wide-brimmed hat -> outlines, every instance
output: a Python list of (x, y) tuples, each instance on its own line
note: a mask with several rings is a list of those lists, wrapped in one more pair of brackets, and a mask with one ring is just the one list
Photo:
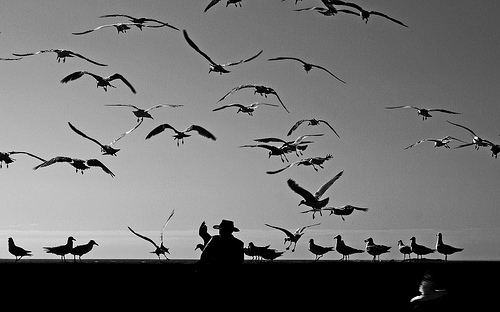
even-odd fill
[(232, 221), (223, 219), (219, 225), (214, 225), (213, 228), (216, 229), (224, 229), (231, 230), (234, 232), (239, 232), (239, 229), (235, 227), (234, 226), (234, 222)]

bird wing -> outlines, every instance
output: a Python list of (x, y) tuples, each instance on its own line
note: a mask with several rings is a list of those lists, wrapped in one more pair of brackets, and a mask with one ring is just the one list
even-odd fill
[(200, 226), (199, 229), (199, 236), (203, 239), (204, 243), (205, 246), (211, 238), (212, 237), (208, 232), (207, 227), (205, 221), (203, 221)]
[(216, 102), (219, 102), (223, 100), (228, 96), (233, 93), (245, 88), (255, 88), (256, 85), (252, 84), (245, 84), (235, 87), (227, 93), (220, 99)]
[(128, 134), (132, 132), (136, 129), (142, 124), (143, 120), (142, 117), (140, 120), (134, 127), (127, 131), (123, 133), (118, 137), (112, 141), (109, 145), (113, 145), (114, 144), (119, 140)]
[(213, 6), (217, 4), (220, 0), (211, 0), (211, 1), (204, 10), (204, 12), (205, 12)]
[(136, 91), (132, 85), (120, 74), (119, 73), (115, 73), (109, 77), (108, 81), (112, 81), (116, 79), (119, 79), (125, 83), (131, 90), (135, 95)]
[(167, 225), (174, 214), (175, 213), (175, 209), (173, 209), (171, 213), (167, 219), (161, 231), (160, 240), (161, 238), (161, 243), (163, 243), (163, 233)]
[(0, 60), (7, 61), (14, 61), (22, 59), (22, 57), (17, 57), (19, 58), (0, 58)]
[(404, 150), (411, 148), (419, 144), (430, 140), (431, 139), (423, 139), (421, 140), (420, 140), (415, 143), (404, 148)]
[(288, 132), (287, 135), (288, 136), (300, 126), (303, 122), (308, 121), (307, 119), (303, 119), (298, 121), (297, 121)]
[(365, 212), (369, 210), (368, 208), (361, 207), (351, 206), (353, 205), (348, 205), (348, 207), (356, 210), (365, 211)]
[(89, 74), (93, 76), (95, 78), (94, 74), (88, 73), (90, 72), (82, 71), (76, 71), (63, 78), (60, 82), (63, 83), (67, 83), (67, 82), (75, 80), (80, 78), (85, 74)]
[(162, 124), (153, 129), (146, 137), (146, 139), (148, 139), (162, 132), (166, 129), (171, 129), (175, 132), (177, 133), (178, 132), (175, 128), (168, 124)]
[(96, 27), (96, 28), (81, 32), (74, 32), (71, 34), (76, 35), (81, 35), (85, 34), (102, 29), (103, 28), (110, 27), (125, 26), (136, 25), (134, 26), (141, 25), (140, 23), (115, 23), (117, 24), (112, 24), (104, 25)]
[(273, 91), (272, 94), (274, 94), (276, 96), (283, 107), (288, 113), (290, 113), (289, 111), (285, 106), (281, 99), (277, 93), (278, 92)]
[(307, 201), (311, 200), (315, 200), (315, 198), (313, 194), (312, 194), (308, 191), (297, 184), (294, 180), (290, 179), (288, 179), (287, 182), (288, 186), (295, 192), (301, 196)]
[(266, 226), (276, 229), (283, 231), (288, 237), (293, 238), (294, 235), (289, 230), (279, 227), (267, 224), (265, 224)]
[(103, 163), (96, 159), (89, 159), (85, 161), (88, 166), (97, 167), (99, 167), (106, 173), (112, 176), (113, 177), (115, 176), (114, 173), (109, 170)]
[(132, 228), (128, 227), (128, 228), (132, 233), (141, 238), (149, 242), (154, 245), (158, 250), (159, 248), (159, 246), (151, 239), (147, 237), (135, 232)]
[(428, 109), (429, 112), (434, 111), (446, 113), (453, 114), (462, 114), (460, 113), (451, 111), (443, 109), (437, 108), (433, 109)]
[(205, 58), (213, 65), (219, 65), (213, 61), (208, 55), (199, 49), (199, 48), (189, 37), (186, 30), (184, 28), (183, 33), (184, 37), (188, 43), (191, 47)]
[(240, 107), (238, 108), (244, 109), (245, 107), (244, 105), (236, 103), (234, 103), (232, 104), (224, 105), (220, 107), (213, 109), (213, 111), (217, 111), (230, 107)]
[(293, 60), (303, 63), (301, 64), (305, 64), (307, 63), (302, 60), (298, 58), (294, 57), (280, 56), (281, 57), (277, 57), (268, 59), (268, 61), (286, 60)]
[(79, 130), (75, 127), (69, 122), (68, 123), (69, 127), (75, 132), (81, 136), (92, 141), (102, 147), (103, 147), (103, 144), (102, 144), (98, 141), (95, 139), (88, 136)]
[(287, 142), (281, 139), (272, 137), (267, 137), (269, 138), (264, 138), (254, 139), (254, 141), (264, 143), (276, 142), (281, 143), (287, 143)]
[(309, 64), (313, 67), (315, 67), (321, 69), (325, 71), (338, 80), (343, 83), (346, 84), (346, 82), (342, 80), (338, 77), (335, 75), (330, 71), (324, 67), (319, 65), (311, 64)]
[(193, 131), (193, 130), (198, 132), (200, 135), (209, 139), (216, 140), (216, 138), (214, 135), (204, 128), (200, 126), (196, 125), (192, 125), (186, 129), (185, 132)]
[(72, 158), (63, 156), (57, 156), (44, 162), (34, 167), (33, 170), (34, 170), (38, 169), (42, 167), (46, 167), (53, 164), (57, 162), (72, 162), (73, 160)]
[(418, 108), (413, 106), (407, 105), (403, 105), (399, 106), (389, 106), (384, 108), (389, 109), (405, 108), (409, 108), (418, 109)]
[(110, 106), (125, 107), (129, 107), (133, 108), (137, 110), (139, 110), (141, 109), (137, 107), (137, 106), (129, 104), (108, 104), (104, 106)]
[(239, 61), (235, 62), (228, 63), (224, 64), (222, 64), (223, 67), (228, 66), (232, 66), (247, 62), (248, 62), (258, 57), (263, 51), (262, 49), (260, 52), (259, 52), (255, 55), (247, 59), (243, 59)]
[(315, 224), (304, 226), (301, 227), (296, 230), (296, 233), (299, 234), (303, 233), (303, 231), (307, 228), (320, 225), (322, 223), (317, 223)]
[(28, 152), (20, 151), (12, 151), (8, 153), (9, 155), (18, 154), (24, 154), (30, 156), (39, 160), (43, 162), (47, 161), (46, 160), (42, 158)]
[(279, 148), (275, 146), (264, 144), (258, 144), (256, 145), (243, 145), (238, 147), (257, 147), (264, 148), (279, 154), (284, 152)]
[(332, 184), (342, 176), (344, 171), (342, 170), (335, 176), (330, 180), (318, 189), (315, 194), (315, 198), (321, 198), (321, 197)]
[(70, 55), (71, 54), (75, 56), (85, 60), (96, 65), (101, 66), (108, 66), (108, 65), (100, 63), (99, 63), (88, 58), (78, 53), (76, 53), (72, 51), (70, 51)]
[(396, 23), (408, 28), (409, 27), (400, 21), (391, 17), (387, 16), (386, 14), (374, 11), (370, 11), (370, 14), (375, 15), (377, 15), (388, 19)]
[(460, 148), (470, 146), (476, 144), (472, 142), (473, 143), (468, 143), (459, 145), (454, 148)]
[(447, 120), (447, 122), (451, 124), (465, 129), (471, 133), (472, 135), (477, 136), (472, 130), (462, 125), (451, 122)]
[(301, 162), (299, 161), (295, 161), (297, 162), (294, 162), (280, 169), (273, 171), (266, 171), (267, 174), (276, 174), (281, 172), (293, 166), (298, 164), (299, 163)]
[(273, 106), (274, 107), (279, 107), (279, 105), (275, 104), (266, 103), (262, 102), (255, 102), (251, 104), (250, 103), (249, 107), (255, 108), (261, 105)]
[(174, 108), (185, 106), (182, 104), (158, 104), (160, 105), (156, 105), (149, 108), (145, 110), (145, 112), (149, 112), (151, 110), (163, 107), (168, 107), (166, 106)]
[(15, 56), (17, 56), (22, 57), (35, 55), (47, 52), (53, 52), (53, 49), (49, 49), (51, 50), (41, 50), (36, 52), (28, 53), (11, 53)]

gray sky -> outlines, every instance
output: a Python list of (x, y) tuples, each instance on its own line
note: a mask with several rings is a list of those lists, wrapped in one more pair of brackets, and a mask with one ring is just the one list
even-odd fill
[[(306, 231), (294, 254), (286, 253), (283, 258), (314, 258), (306, 248), (309, 237), (323, 245), (334, 245), (333, 235), (341, 234), (348, 245), (363, 248), (363, 239), (372, 236), (375, 242), (393, 246), (393, 252), (387, 258), (399, 258), (396, 243), (400, 238), (408, 245), (410, 236), (417, 236), (417, 242), (433, 247), (437, 231), (443, 232), (445, 242), (466, 249), (450, 259), (500, 259), (498, 193), (499, 159), (492, 158), (489, 150), (434, 148), (430, 141), (404, 151), (405, 147), (423, 138), (441, 138), (448, 135), (470, 142), (470, 132), (447, 123), (446, 119), (468, 127), (485, 139), (500, 143), (498, 53), (500, 45), (497, 1), (481, 1), (474, 5), (453, 1), (354, 1), (368, 10), (379, 11), (404, 22), (409, 29), (373, 15), (366, 25), (358, 16), (342, 14), (329, 18), (312, 11), (294, 12), (299, 8), (322, 5), (319, 0), (289, 1), (244, 0), (240, 9), (221, 2), (203, 14), (207, 1), (7, 1), (0, 12), (0, 57), (52, 48), (66, 48), (109, 66), (101, 68), (76, 57), (58, 65), (53, 52), (1, 63), (0, 151), (27, 151), (46, 159), (59, 155), (80, 158), (97, 158), (117, 175), (114, 179), (95, 167), (81, 176), (69, 164), (58, 164), (32, 171), (38, 160), (16, 154), (16, 162), (0, 170), (3, 199), (0, 211), (0, 239), (5, 239), (5, 248), (0, 257), (9, 257), (6, 240), (9, 236), (40, 258), (47, 257), (40, 246), (63, 244), (67, 235), (73, 235), (80, 244), (92, 238), (101, 244), (88, 257), (105, 258), (147, 258), (152, 246), (129, 233), (126, 226), (156, 238), (172, 209), (177, 210), (165, 232), (165, 244), (171, 248), (171, 258), (196, 258), (197, 228), (205, 220), (210, 227), (224, 218), (234, 220), (242, 240), (283, 250), (283, 234), (263, 225), (267, 223), (291, 229), (321, 221), (321, 226)], [(273, 176), (264, 173), (286, 165), (263, 149), (238, 148), (260, 137), (276, 137), (293, 140), (299, 135), (321, 133), (307, 149), (302, 157), (333, 155), (317, 173), (311, 167), (293, 167)], [(187, 31), (192, 40), (216, 62), (225, 63), (247, 58), (264, 49), (262, 55), (250, 62), (232, 67), (228, 75), (208, 74), (208, 62), (188, 45), (180, 32), (167, 28), (135, 29), (119, 35), (113, 27), (78, 36), (70, 34), (127, 19), (98, 17), (115, 13), (159, 19)], [(300, 199), (286, 184), (288, 177), (312, 192), (343, 169), (345, 174), (325, 193), (334, 207), (348, 204), (370, 208), (366, 213), (356, 211), (344, 221), (337, 216), (301, 214)], [(118, 157), (102, 156), (97, 145), (73, 133), (66, 122), (106, 144), (136, 124), (132, 109), (103, 106), (119, 103), (147, 108), (157, 104), (185, 104), (179, 108), (163, 108), (152, 111), (155, 120), (147, 120), (134, 132), (117, 142)], [(220, 103), (216, 103), (226, 92), (241, 84), (261, 84), (275, 88), (291, 114), (280, 107), (259, 107), (251, 117), (229, 109), (213, 112), (219, 105), (260, 101), (279, 104), (273, 95), (265, 99), (249, 89), (236, 92)], [(206, 128), (218, 138), (215, 142), (194, 134), (178, 148), (169, 130), (145, 141), (146, 134), (164, 122), (182, 130), (195, 123)], [(135, 95), (119, 80), (106, 92), (96, 86), (90, 75), (62, 85), (61, 78), (80, 69), (107, 76), (118, 71), (138, 90)], [(387, 110), (383, 107), (400, 105), (449, 109), (461, 115), (437, 114), (425, 121), (411, 109)], [(268, 57), (293, 56), (325, 67), (347, 83), (343, 84), (318, 68), (306, 73), (297, 61), (267, 62)], [(289, 138), (285, 135), (297, 120), (314, 117), (327, 120), (340, 135), (339, 139), (327, 126), (311, 127), (302, 124)], [(301, 158), (288, 154), (291, 163)], [(338, 253), (324, 257), (336, 260)], [(356, 258), (370, 259), (366, 254)]]

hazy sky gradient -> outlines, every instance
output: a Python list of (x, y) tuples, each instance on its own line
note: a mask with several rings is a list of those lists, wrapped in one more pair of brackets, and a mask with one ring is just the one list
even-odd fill
[[(418, 243), (434, 246), (438, 230), (444, 233), (444, 242), (466, 249), (450, 259), (500, 259), (499, 162), (488, 149), (434, 149), (432, 143), (424, 143), (405, 151), (405, 147), (423, 138), (440, 138), (450, 135), (470, 142), (470, 133), (447, 123), (446, 119), (473, 129), (480, 136), (499, 144), (500, 89), (498, 1), (465, 2), (447, 1), (354, 0), (364, 8), (383, 12), (406, 23), (408, 29), (374, 15), (366, 25), (359, 17), (342, 14), (329, 18), (312, 11), (294, 12), (299, 8), (322, 5), (320, 0), (289, 1), (243, 0), (242, 7), (226, 6), (224, 0), (203, 14), (208, 1), (7, 1), (0, 12), (0, 57), (52, 48), (66, 48), (109, 66), (99, 67), (77, 58), (58, 64), (53, 53), (26, 57), (19, 61), (1, 62), (0, 151), (25, 150), (47, 159), (60, 155), (81, 158), (98, 158), (117, 175), (114, 179), (95, 167), (80, 175), (69, 164), (58, 164), (32, 171), (38, 160), (15, 154), (16, 162), (0, 170), (3, 199), (0, 214), (0, 238), (6, 243), (0, 257), (9, 257), (6, 240), (11, 235), (18, 244), (33, 251), (36, 258), (49, 258), (40, 247), (61, 244), (72, 234), (80, 245), (93, 238), (100, 244), (88, 257), (155, 258), (148, 243), (128, 232), (127, 226), (159, 240), (159, 232), (172, 209), (177, 211), (165, 231), (165, 244), (171, 248), (171, 258), (196, 258), (197, 228), (205, 220), (210, 227), (224, 218), (234, 220), (242, 240), (283, 250), (283, 234), (263, 225), (267, 223), (291, 229), (321, 221), (321, 226), (307, 230), (294, 252), (283, 255), (288, 259), (314, 257), (306, 248), (309, 237), (323, 245), (334, 245), (334, 235), (341, 234), (348, 245), (363, 249), (363, 239), (372, 236), (375, 242), (393, 246), (393, 252), (386, 257), (399, 259), (396, 242), (416, 235)], [(307, 127), (304, 123), (290, 137), (290, 141), (303, 134), (324, 133), (309, 146), (303, 157), (334, 155), (318, 173), (309, 167), (294, 167), (272, 177), (264, 172), (285, 166), (277, 157), (267, 158), (267, 150), (237, 148), (257, 138), (275, 136), (283, 139), (296, 120), (313, 117), (327, 119), (340, 135), (339, 139), (326, 126)], [(70, 34), (127, 19), (98, 17), (112, 12), (154, 18), (187, 30), (192, 40), (217, 62), (224, 63), (247, 58), (264, 49), (256, 60), (230, 68), (231, 74), (208, 74), (208, 62), (188, 46), (181, 33), (168, 28), (133, 29), (119, 36), (113, 27), (80, 36)], [(371, 208), (366, 213), (356, 211), (343, 222), (338, 216), (300, 214), (304, 206), (296, 207), (301, 198), (289, 189), (285, 181), (290, 178), (313, 192), (342, 169), (345, 173), (326, 193), (332, 206), (348, 204)], [(136, 124), (132, 109), (103, 106), (119, 103), (147, 108), (157, 104), (185, 104), (179, 108), (163, 108), (152, 111), (155, 120), (147, 120), (134, 132), (117, 143), (118, 157), (102, 156), (97, 145), (73, 133), (66, 122), (106, 144)], [(279, 107), (259, 107), (251, 118), (232, 109), (211, 112), (221, 104), (262, 102), (279, 103), (272, 95), (266, 99), (242, 89), (220, 103), (216, 101), (235, 86), (256, 83), (275, 88), (291, 114)], [(193, 123), (205, 127), (218, 138), (215, 142), (193, 134), (178, 148), (168, 130), (146, 141), (145, 136), (156, 126), (167, 122), (181, 131)], [(106, 76), (119, 71), (138, 90), (135, 95), (118, 80), (108, 92), (96, 88), (94, 79), (88, 76), (63, 85), (58, 81), (78, 69)], [(383, 107), (399, 105), (442, 108), (463, 113), (459, 115), (437, 114), (425, 121), (412, 110), (387, 110)], [(268, 57), (293, 56), (325, 67), (347, 83), (342, 83), (317, 68), (306, 74), (299, 63), (291, 61), (267, 62)], [(287, 155), (291, 162), (299, 159), (293, 154)], [(324, 258), (337, 259), (337, 252)], [(370, 259), (366, 254), (352, 258)]]

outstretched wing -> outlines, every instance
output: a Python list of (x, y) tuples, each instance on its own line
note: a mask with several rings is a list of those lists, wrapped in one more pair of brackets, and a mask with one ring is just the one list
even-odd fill
[(124, 107), (129, 107), (133, 108), (137, 110), (139, 110), (141, 109), (136, 106), (131, 104), (107, 104), (104, 106), (109, 106)]
[(319, 65), (311, 64), (309, 64), (313, 67), (315, 67), (327, 72), (328, 73), (335, 78), (341, 82), (345, 84), (346, 84), (346, 82), (342, 80), (338, 77), (335, 75), (330, 71), (324, 67)]
[(173, 131), (178, 132), (175, 128), (168, 124), (162, 124), (153, 129), (146, 137), (146, 139), (148, 139), (162, 132), (166, 129), (172, 129)]
[(287, 182), (288, 186), (295, 192), (301, 196), (307, 201), (311, 201), (316, 199), (315, 198), (313, 194), (312, 194), (308, 191), (297, 184), (294, 180), (290, 179), (288, 179)]
[(135, 232), (135, 231), (128, 226), (128, 228), (132, 233), (141, 238), (149, 242), (154, 245), (158, 250), (159, 248), (159, 247), (154, 241), (147, 237)]
[(219, 102), (223, 100), (228, 96), (242, 89), (247, 88), (255, 88), (256, 85), (252, 84), (245, 84), (235, 87), (227, 93), (220, 99), (216, 102)]
[(315, 224), (304, 226), (301, 227), (296, 230), (296, 233), (301, 234), (299, 233), (303, 233), (303, 231), (307, 228), (320, 225), (322, 223), (317, 223)]
[(323, 120), (322, 121), (321, 119), (317, 121), (325, 124), (337, 135), (340, 139), (340, 137), (336, 131), (334, 129), (327, 121)]
[(291, 135), (291, 133), (297, 129), (303, 122), (308, 121), (307, 119), (303, 119), (298, 121), (297, 121), (288, 132), (287, 135), (287, 136)]
[(17, 56), (22, 57), (35, 55), (47, 52), (51, 52), (54, 50), (40, 50), (40, 51), (29, 53), (11, 53), (15, 56)]
[(404, 148), (404, 150), (411, 148), (415, 146), (424, 142), (429, 141), (429, 139), (424, 139), (420, 140), (415, 143)]
[(76, 71), (63, 78), (60, 82), (63, 83), (67, 83), (67, 82), (75, 80), (80, 78), (85, 74), (90, 74), (89, 72), (83, 71)]
[(188, 43), (191, 47), (205, 58), (213, 65), (217, 65), (209, 56), (199, 49), (199, 48), (189, 37), (186, 30), (184, 28), (183, 33), (184, 37)]
[(281, 139), (272, 137), (267, 137), (269, 138), (264, 138), (254, 139), (254, 141), (264, 143), (268, 143), (272, 142), (283, 143), (283, 144), (287, 143), (287, 142)]
[(9, 155), (18, 154), (24, 154), (30, 156), (39, 160), (43, 162), (47, 161), (46, 160), (31, 153), (22, 151), (12, 151), (8, 153)]
[(122, 134), (111, 142), (110, 145), (112, 145), (116, 143), (119, 140), (125, 136), (129, 134), (139, 127), (142, 123), (143, 121), (142, 117), (139, 122), (131, 129)]
[[(102, 29), (102, 28), (113, 27), (125, 27), (133, 25), (136, 26), (141, 26), (141, 24), (139, 23), (118, 23), (116, 24), (112, 24), (99, 26), (93, 29), (81, 32), (74, 32), (71, 34), (76, 35), (81, 35), (85, 34)], [(130, 28), (125, 28), (128, 29)]]
[(108, 66), (108, 65), (100, 63), (99, 63), (88, 58), (78, 53), (76, 53), (72, 51), (70, 51), (71, 54), (75, 56), (85, 60), (96, 65), (101, 66)]
[(330, 180), (322, 186), (316, 191), (315, 196), (316, 198), (320, 198), (332, 184), (342, 176), (344, 171), (342, 170), (335, 176)]
[(388, 19), (400, 25), (408, 28), (409, 27), (400, 21), (391, 17), (387, 16), (386, 14), (374, 11), (370, 11), (370, 14), (375, 15), (377, 15)]
[(300, 59), (295, 57), (288, 57), (284, 56), (286, 57), (277, 57), (268, 59), (268, 61), (286, 60), (294, 60), (300, 62), (305, 65), (306, 63), (307, 65), (307, 63)]
[(161, 243), (163, 243), (163, 233), (167, 225), (174, 214), (175, 213), (175, 209), (173, 209), (171, 213), (167, 219), (161, 231), (160, 240), (161, 238)]
[(447, 120), (447, 122), (451, 124), (462, 128), (465, 129), (470, 132), (473, 136), (477, 136), (472, 130), (462, 125), (451, 122)]
[(283, 231), (288, 237), (292, 238), (294, 235), (289, 230), (279, 227), (267, 224), (265, 224), (266, 226), (276, 229)]
[(204, 10), (204, 12), (205, 12), (220, 1), (221, 0), (211, 0), (211, 1)]
[(204, 128), (200, 126), (196, 125), (192, 125), (186, 129), (185, 132), (193, 131), (193, 130), (198, 132), (200, 135), (209, 139), (216, 140), (216, 138), (214, 135)]
[(244, 105), (236, 103), (234, 103), (232, 104), (224, 105), (220, 107), (213, 109), (213, 111), (217, 111), (230, 107), (240, 107), (238, 108), (244, 109), (245, 107)]
[(392, 109), (405, 108), (409, 108), (418, 109), (418, 108), (413, 106), (407, 105), (402, 105), (400, 106), (389, 106), (384, 108), (388, 109)]
[(145, 110), (145, 112), (149, 112), (151, 110), (163, 107), (168, 107), (166, 106), (174, 108), (185, 106), (182, 104), (158, 104), (160, 105), (156, 105), (149, 108)]
[(451, 114), (462, 114), (460, 113), (451, 111), (443, 109), (437, 108), (433, 109), (428, 109), (429, 112), (434, 111), (446, 113)]
[(203, 239), (204, 243), (205, 246), (211, 238), (212, 236), (208, 233), (208, 229), (204, 220), (200, 225), (199, 230), (199, 236)]
[(235, 62), (233, 62), (221, 65), (224, 67), (225, 66), (232, 66), (247, 62), (248, 62), (258, 57), (263, 51), (262, 49), (260, 52), (259, 52), (255, 55), (247, 59), (243, 59), (239, 61)]
[(273, 91), (273, 93), (277, 98), (285, 110), (289, 113), (290, 113), (289, 111), (285, 106), (281, 99), (277, 93), (278, 92)]
[(68, 123), (69, 127), (75, 132), (81, 136), (87, 139), (92, 141), (102, 147), (103, 147), (103, 144), (102, 144), (98, 141), (95, 139), (88, 136), (79, 130), (75, 127), (69, 122)]
[(276, 174), (281, 172), (293, 166), (298, 164), (299, 163), (301, 162), (299, 161), (295, 161), (297, 162), (294, 162), (280, 169), (273, 171), (266, 171), (267, 174)]
[(97, 167), (99, 167), (106, 173), (112, 176), (113, 177), (115, 176), (114, 173), (109, 170), (103, 163), (96, 159), (89, 159), (85, 161), (88, 166)]
[(55, 163), (60, 162), (72, 162), (73, 160), (72, 158), (63, 156), (57, 156), (53, 158), (46, 161), (34, 167), (33, 170), (36, 170), (42, 167), (46, 167)]
[(120, 74), (119, 73), (115, 73), (109, 77), (108, 81), (112, 81), (116, 79), (119, 79), (125, 83), (131, 90), (135, 95), (136, 91), (132, 85)]

